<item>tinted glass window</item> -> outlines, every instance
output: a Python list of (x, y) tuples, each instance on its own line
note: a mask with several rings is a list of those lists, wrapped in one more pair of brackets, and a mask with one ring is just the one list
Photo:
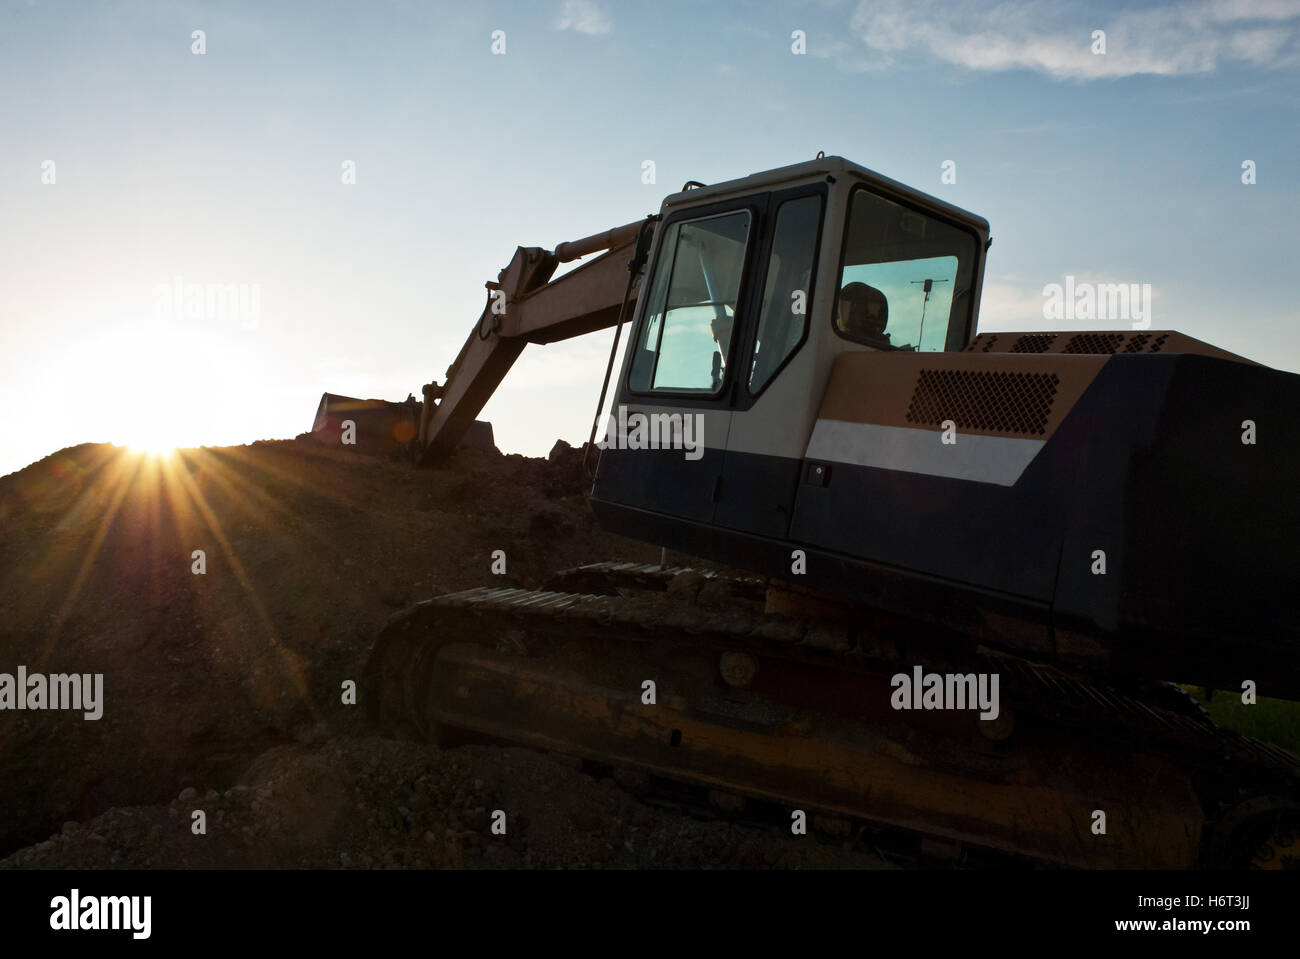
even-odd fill
[(778, 210), (760, 313), (756, 350), (749, 380), (751, 392), (758, 392), (771, 378), (784, 361), (802, 341), (812, 298), (812, 274), (819, 229), (822, 202), (819, 196), (808, 196), (786, 201)]
[(748, 211), (737, 212), (672, 224), (665, 235), (634, 355), (630, 384), (636, 391), (717, 392), (734, 347), (734, 324), (752, 217)]
[(945, 222), (860, 189), (852, 194), (834, 321), (838, 334), (879, 350), (936, 351), (962, 348), (970, 309), (970, 293), (975, 261), (975, 239), (971, 234)]

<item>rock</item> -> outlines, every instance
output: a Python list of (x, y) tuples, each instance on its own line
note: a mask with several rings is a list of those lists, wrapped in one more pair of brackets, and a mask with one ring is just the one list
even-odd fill
[(178, 799), (182, 802), (187, 802), (196, 799), (198, 795), (197, 790), (193, 787), (187, 787), (180, 792)]
[(692, 602), (696, 601), (702, 587), (708, 579), (703, 574), (696, 571), (687, 571), (674, 576), (667, 588), (667, 592), (671, 595)]

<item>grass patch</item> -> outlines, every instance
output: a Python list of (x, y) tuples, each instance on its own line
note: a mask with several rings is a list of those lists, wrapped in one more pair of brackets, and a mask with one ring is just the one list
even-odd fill
[(1204, 705), (1214, 722), (1221, 726), (1248, 736), (1269, 742), (1300, 755), (1300, 703), (1261, 697), (1252, 705), (1243, 704), (1239, 693), (1229, 690), (1217, 690), (1211, 699), (1207, 699), (1205, 689), (1201, 687), (1183, 687)]

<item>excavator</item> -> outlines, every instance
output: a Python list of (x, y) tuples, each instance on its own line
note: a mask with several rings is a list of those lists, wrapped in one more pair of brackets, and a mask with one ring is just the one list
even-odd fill
[(1300, 697), (1299, 637), (1291, 601), (1300, 582), (1296, 481), (1300, 476), (1300, 379), (1168, 329), (976, 333), (989, 236), (987, 220), (839, 157), (816, 159), (711, 185), (690, 181), (650, 216), (549, 250), (522, 246), (487, 289), (487, 304), (444, 380), (399, 404), (324, 394), (313, 430), (325, 442), (351, 441), (435, 467), (454, 453), (523, 349), (614, 327), (614, 341), (585, 458), (593, 513), (602, 527), (693, 558), (694, 566), (600, 562), (560, 572), (542, 590), (485, 586), (429, 599), (394, 615), (375, 640), (365, 680), (370, 715), (383, 727), (440, 742), (469, 734), (565, 754), (647, 790), (692, 797), (735, 815), (751, 809), (841, 830), (884, 830), (961, 861), (993, 859), (1067, 868), (1294, 868), (1300, 865), (1300, 758), (1214, 724), (1186, 686), (1243, 696)]

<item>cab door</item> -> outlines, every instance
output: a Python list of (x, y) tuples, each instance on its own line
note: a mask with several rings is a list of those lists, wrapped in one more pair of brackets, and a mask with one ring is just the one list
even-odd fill
[(607, 422), (594, 493), (599, 500), (701, 523), (712, 523), (731, 418), (731, 395), (738, 376), (745, 324), (767, 197), (760, 195), (680, 211), (667, 216), (658, 231), (658, 241), (619, 391)]

